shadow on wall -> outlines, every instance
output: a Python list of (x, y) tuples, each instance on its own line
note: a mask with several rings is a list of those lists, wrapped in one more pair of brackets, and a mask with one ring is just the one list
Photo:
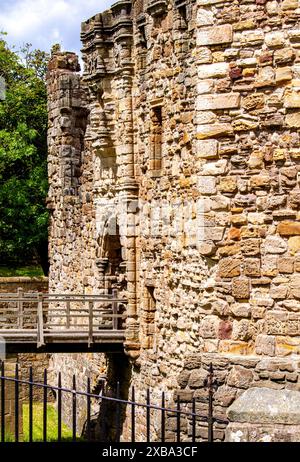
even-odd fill
[[(126, 416), (126, 405), (119, 405), (115, 402), (111, 401), (103, 400), (100, 406), (100, 411), (91, 422), (90, 435), (91, 433), (91, 439), (100, 442), (119, 442), (121, 436)], [(102, 391), (105, 396), (127, 400), (129, 399), (129, 390), (131, 379), (132, 367), (127, 356), (123, 353), (114, 354), (107, 354), (107, 381)], [(93, 393), (100, 393), (103, 384), (99, 382), (99, 389), (93, 391)], [(83, 437), (87, 432), (86, 425), (83, 431)]]

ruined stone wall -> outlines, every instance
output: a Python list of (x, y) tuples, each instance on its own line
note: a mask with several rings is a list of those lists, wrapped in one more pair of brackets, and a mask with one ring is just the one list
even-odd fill
[[(77, 75), (74, 55), (58, 54), (53, 57), (48, 79), (50, 100), (49, 167), (53, 213), (51, 232), (51, 282), (53, 290), (65, 289), (91, 293), (116, 287), (128, 297), (126, 352), (135, 360), (130, 381), (137, 386), (137, 392), (148, 386), (154, 389), (154, 398), (163, 387), (172, 394), (186, 367), (186, 357), (199, 352), (226, 357), (228, 374), (238, 354), (264, 365), (263, 358), (292, 356), (297, 359), (300, 345), (299, 293), (300, 243), (299, 207), (300, 45), (299, 21), (300, 5), (298, 1), (248, 1), (197, 0), (127, 1), (123, 0), (101, 15), (97, 15), (82, 25), (83, 57), (86, 66), (82, 79)], [(81, 85), (85, 91), (79, 110), (74, 102), (67, 101), (68, 117), (61, 113), (70, 87)], [(77, 176), (70, 180), (64, 165), (70, 160), (63, 147), (68, 146), (79, 168)], [(78, 110), (86, 122), (86, 132), (76, 125)], [(64, 192), (62, 181), (73, 181), (74, 192)], [(63, 87), (64, 78), (68, 80), (68, 88)]]
[(18, 289), (22, 289), (24, 293), (31, 292), (48, 292), (48, 277), (0, 277), (0, 293), (17, 293)]
[[(201, 204), (202, 222), (202, 239), (192, 240), (189, 232), (184, 230), (163, 239), (141, 235), (140, 277), (141, 287), (152, 279), (156, 301), (156, 352), (142, 349), (141, 360), (145, 363), (151, 385), (162, 379), (164, 367), (171, 383), (167, 363), (179, 370), (182, 366), (182, 359), (188, 351), (197, 351), (280, 356), (299, 351), (299, 321), (298, 317), (299, 249), (299, 123), (298, 85), (299, 73), (299, 6), (298, 2), (224, 2), (198, 1), (187, 6), (187, 28), (177, 30), (177, 8), (167, 8), (159, 17), (147, 15), (146, 32), (148, 46), (145, 70), (137, 72), (136, 114), (138, 131), (136, 144), (142, 144), (145, 151), (137, 162), (139, 167), (146, 165), (144, 173), (139, 176), (140, 198), (147, 198), (147, 205), (154, 200), (171, 202), (173, 198), (187, 200), (192, 209), (188, 220), (197, 219), (197, 205)], [(151, 104), (156, 105), (159, 98), (163, 113), (162, 168), (158, 177), (149, 171), (151, 135)], [(143, 303), (142, 298), (139, 306), (142, 323)]]

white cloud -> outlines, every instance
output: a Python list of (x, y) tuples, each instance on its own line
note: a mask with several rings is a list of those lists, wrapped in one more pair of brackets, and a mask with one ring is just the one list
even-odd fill
[(7, 40), (9, 44), (14, 45), (18, 48), (25, 43), (32, 43), (34, 47), (49, 51), (54, 43), (61, 43), (63, 49), (71, 51), (79, 52), (81, 46), (80, 41), (80, 32), (81, 22), (109, 7), (116, 0), (25, 0), (0, 0), (1, 9), (0, 12), (0, 30), (4, 31), (8, 33)]

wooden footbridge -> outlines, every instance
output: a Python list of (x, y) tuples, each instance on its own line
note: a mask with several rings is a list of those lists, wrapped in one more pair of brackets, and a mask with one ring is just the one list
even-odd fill
[(122, 351), (125, 335), (126, 300), (120, 299), (116, 290), (112, 294), (94, 295), (34, 293), (24, 293), (20, 290), (16, 293), (10, 293), (0, 294), (0, 342), (5, 343), (6, 351), (10, 353), (37, 352), (107, 352)]

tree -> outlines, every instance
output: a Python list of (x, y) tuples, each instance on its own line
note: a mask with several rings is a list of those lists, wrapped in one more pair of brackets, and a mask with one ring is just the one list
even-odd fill
[(0, 75), (6, 81), (6, 98), (0, 102), (0, 264), (5, 265), (18, 265), (38, 260), (47, 274), (48, 268), (48, 259), (47, 255), (48, 213), (45, 202), (48, 188), (47, 175), (47, 102), (46, 87), (44, 81), (48, 57), (46, 53), (39, 50), (31, 50), (31, 46), (27, 44), (22, 51), (21, 55), (10, 49), (2, 35), (0, 39)]

